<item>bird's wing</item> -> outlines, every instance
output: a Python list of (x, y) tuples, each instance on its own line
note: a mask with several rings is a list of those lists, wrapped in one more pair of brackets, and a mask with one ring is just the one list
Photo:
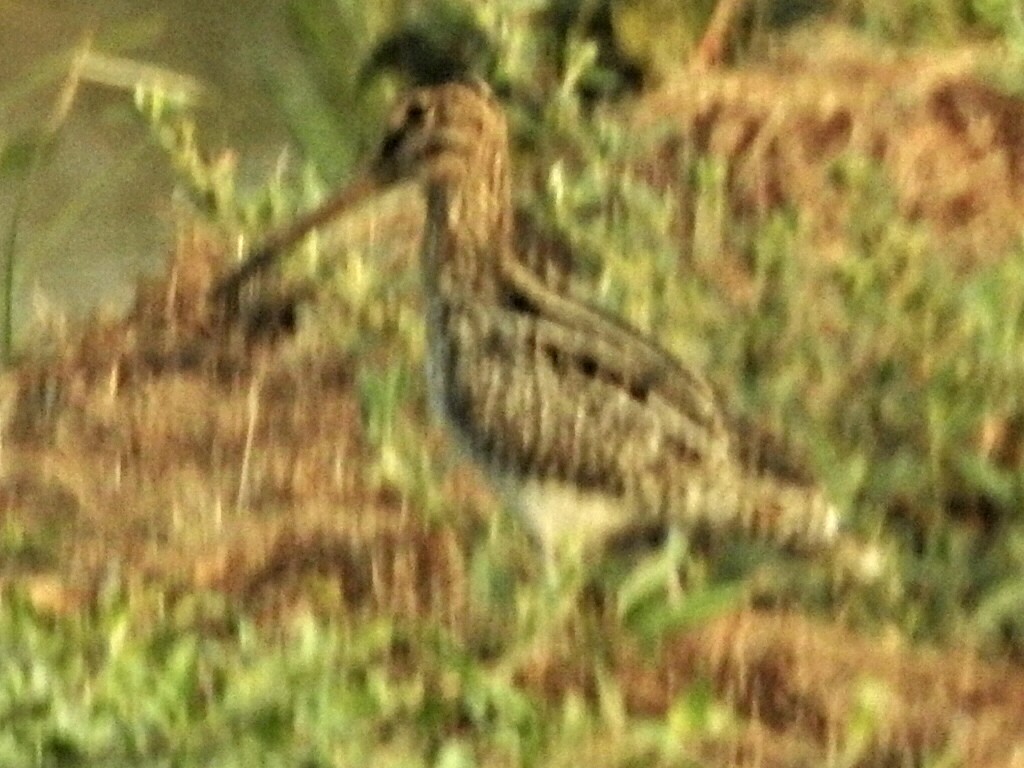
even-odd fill
[(661, 396), (656, 386), (641, 397), (629, 387), (636, 360), (617, 338), (580, 330), (547, 317), (468, 300), (450, 305), (444, 341), (434, 346), (435, 364), (445, 371), (445, 409), (451, 424), (480, 460), (508, 474), (559, 481), (619, 497), (639, 520), (666, 517), (710, 532), (743, 533), (800, 547), (826, 539), (836, 522), (817, 489), (795, 486), (774, 478), (749, 474), (734, 459), (722, 420), (696, 416)]
[(508, 301), (520, 311), (532, 312), (551, 323), (552, 329), (561, 328), (566, 339), (561, 343), (567, 348), (575, 348), (575, 358), (581, 364), (592, 358), (604, 376), (632, 389), (638, 394), (648, 391), (663, 397), (677, 409), (708, 429), (730, 432), (737, 437), (732, 443), (737, 461), (746, 468), (759, 474), (773, 475), (797, 485), (813, 485), (815, 481), (804, 456), (786, 436), (770, 431), (754, 419), (738, 416), (722, 406), (711, 386), (700, 374), (682, 364), (669, 353), (612, 315), (591, 306), (566, 298), (552, 289), (521, 263), (507, 260), (500, 266)]
[(664, 374), (652, 367), (641, 368), (617, 340), (567, 326), (552, 319), (467, 299), (450, 303), (444, 332), (433, 346), (432, 375), (446, 377), (442, 390), (448, 399), (443, 406), (450, 420), (483, 458), (528, 473), (552, 473), (559, 479), (621, 492), (631, 472), (646, 470), (670, 456), (672, 462), (684, 462), (696, 469), (711, 467), (728, 457), (728, 436), (715, 412), (689, 412), (661, 395), (657, 377)]
[(550, 336), (582, 370), (593, 369), (591, 374), (617, 383), (640, 399), (655, 394), (662, 397), (683, 414), (710, 429), (721, 429), (722, 415), (712, 387), (701, 375), (683, 365), (663, 349), (615, 317), (596, 308), (567, 298), (552, 290), (525, 266), (510, 260), (503, 260), (500, 267), (506, 302), (519, 311), (534, 315), (545, 324)]

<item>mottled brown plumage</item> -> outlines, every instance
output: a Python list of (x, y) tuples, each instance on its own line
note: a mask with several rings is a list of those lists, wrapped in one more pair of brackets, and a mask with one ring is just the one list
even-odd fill
[(773, 476), (748, 465), (716, 399), (707, 382), (651, 341), (611, 316), (554, 290), (518, 252), (511, 199), (507, 128), (501, 109), (483, 86), (450, 84), (413, 91), (395, 110), (383, 142), (364, 179), (274, 240), (220, 288), (232, 295), (247, 277), (273, 260), (272, 254), (343, 208), (384, 187), (410, 180), (420, 184), (428, 202), (421, 257), (428, 349), (427, 375), (431, 404), (467, 452), (490, 473), (529, 522), (547, 552), (568, 547), (590, 548), (630, 529), (670, 521), (714, 535), (750, 535), (800, 549), (820, 547), (836, 539), (838, 518), (817, 487)]

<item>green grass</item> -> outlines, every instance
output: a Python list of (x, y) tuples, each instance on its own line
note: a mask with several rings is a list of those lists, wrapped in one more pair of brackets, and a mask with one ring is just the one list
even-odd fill
[[(687, 740), (729, 729), (732, 715), (700, 688), (685, 694), (663, 722), (628, 716), (614, 680), (607, 673), (601, 680), (596, 710), (573, 693), (557, 705), (525, 690), (514, 680), (515, 664), (482, 664), (475, 654), (429, 623), (417, 626), (369, 616), (342, 622), (305, 617), (271, 630), (257, 628), (214, 596), (196, 594), (154, 619), (152, 594), (146, 606), (113, 588), (85, 615), (57, 619), (39, 614), (17, 596), (5, 598), (0, 615), (0, 650), (5, 658), (0, 683), (0, 760), (8, 766), (193, 765), (386, 765), (403, 766), (567, 765), (579, 744), (599, 745), (605, 764), (687, 765)], [(601, 664), (601, 651), (594, 650), (592, 663)]]

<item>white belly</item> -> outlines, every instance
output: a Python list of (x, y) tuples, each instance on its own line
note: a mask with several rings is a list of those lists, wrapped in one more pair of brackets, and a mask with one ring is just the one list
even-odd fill
[(525, 480), (512, 491), (517, 510), (539, 541), (546, 554), (550, 556), (557, 552), (571, 552), (579, 554), (598, 546), (610, 536), (627, 528), (632, 517), (624, 504), (620, 500), (598, 491), (582, 490), (563, 482), (552, 480)]

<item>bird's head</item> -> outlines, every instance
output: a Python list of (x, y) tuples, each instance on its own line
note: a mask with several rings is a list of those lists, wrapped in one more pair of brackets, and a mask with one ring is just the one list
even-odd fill
[(511, 231), (509, 223), (509, 180), (507, 174), (507, 126), (501, 109), (486, 85), (462, 82), (419, 88), (409, 93), (392, 111), (385, 137), (364, 173), (317, 208), (270, 237), (250, 259), (214, 289), (215, 297), (235, 296), (240, 287), (308, 233), (396, 184), (413, 180), (424, 186), (430, 199), (441, 205), (451, 232), (478, 245), (491, 244)]
[(482, 185), (494, 179), (495, 174), (503, 174), (508, 140), (506, 122), (499, 104), (484, 83), (460, 83), (414, 89), (395, 106), (388, 121), (386, 133), (374, 158), (370, 171), (378, 184), (387, 185), (414, 179), (427, 185), (445, 185), (479, 178)]

